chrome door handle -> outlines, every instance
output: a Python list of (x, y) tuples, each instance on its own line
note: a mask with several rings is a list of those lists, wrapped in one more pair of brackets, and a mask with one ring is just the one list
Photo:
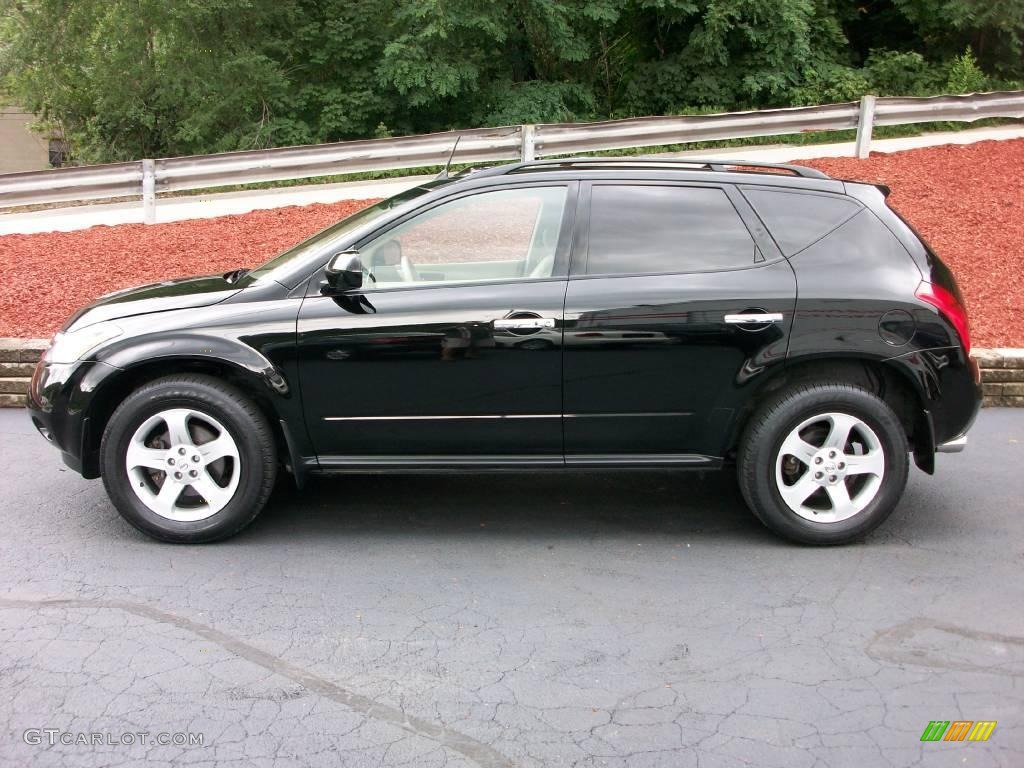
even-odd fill
[(762, 324), (783, 322), (783, 313), (743, 313), (741, 314), (728, 314), (724, 316), (724, 322), (728, 324)]
[(556, 323), (555, 318), (513, 318), (511, 319), (499, 319), (494, 321), (494, 325), (495, 329), (531, 329), (554, 328)]

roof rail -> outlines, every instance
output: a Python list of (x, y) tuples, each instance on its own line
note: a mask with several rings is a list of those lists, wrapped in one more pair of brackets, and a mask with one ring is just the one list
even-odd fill
[(608, 165), (627, 166), (661, 165), (666, 166), (688, 166), (695, 170), (707, 170), (719, 172), (726, 172), (733, 168), (742, 169), (766, 169), (786, 171), (803, 178), (828, 179), (828, 175), (816, 169), (799, 165), (733, 160), (698, 158), (588, 157), (572, 157), (567, 158), (539, 160), (501, 165), (486, 170), (487, 175), (500, 175), (549, 167), (596, 166)]

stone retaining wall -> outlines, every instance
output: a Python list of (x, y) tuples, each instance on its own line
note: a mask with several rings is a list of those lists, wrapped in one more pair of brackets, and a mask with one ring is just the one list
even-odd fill
[(1024, 407), (1024, 349), (1003, 348), (1005, 349), (980, 349), (973, 353), (981, 368), (984, 399), (982, 403), (986, 406)]
[[(981, 367), (985, 406), (1024, 407), (1024, 349), (1003, 348), (999, 349), (978, 349), (973, 353)], [(47, 344), (47, 340), (0, 339), (0, 407), (19, 407), (25, 405), (25, 399), (33, 369)]]
[(2, 338), (0, 342), (0, 407), (21, 407), (25, 405), (25, 398), (33, 371), (37, 362), (48, 344), (48, 340), (36, 339), (20, 339)]

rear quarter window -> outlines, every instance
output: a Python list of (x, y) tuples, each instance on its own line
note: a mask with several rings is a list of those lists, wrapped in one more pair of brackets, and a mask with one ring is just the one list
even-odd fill
[(742, 192), (770, 232), (784, 255), (792, 256), (828, 234), (857, 214), (863, 208), (859, 203), (847, 197), (810, 193), (745, 187)]

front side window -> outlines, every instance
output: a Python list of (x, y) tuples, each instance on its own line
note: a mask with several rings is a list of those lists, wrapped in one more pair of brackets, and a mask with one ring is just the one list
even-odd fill
[[(291, 247), (262, 265), (250, 271), (245, 277), (245, 282), (238, 287), (244, 287), (258, 279), (266, 277), (278, 270), (286, 269), (289, 265), (301, 263), (307, 256), (330, 248), (332, 243), (343, 241), (358, 228), (370, 225), (377, 219), (381, 218), (404, 205), (429, 192), (439, 182), (430, 182), (405, 191), (360, 210)], [(294, 287), (294, 283), (289, 283), (287, 287)]]
[(616, 185), (594, 184), (591, 195), (589, 242), (586, 274), (623, 274), (709, 271), (753, 266), (758, 258), (754, 241), (726, 193), (721, 188), (648, 185)]
[(391, 229), (360, 249), (362, 261), (370, 276), (366, 287), (386, 288), (410, 285), (548, 278), (553, 274), (556, 251), (568, 191), (564, 185), (489, 191), (467, 196), (436, 206)]

